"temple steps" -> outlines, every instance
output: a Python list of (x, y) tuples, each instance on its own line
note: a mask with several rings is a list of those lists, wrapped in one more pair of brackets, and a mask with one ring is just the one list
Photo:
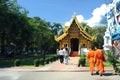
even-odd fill
[(72, 51), (70, 54), (71, 57), (77, 57), (78, 55), (78, 51)]

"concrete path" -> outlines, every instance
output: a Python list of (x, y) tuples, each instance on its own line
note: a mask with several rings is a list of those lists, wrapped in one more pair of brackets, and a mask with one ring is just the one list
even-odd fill
[(107, 73), (107, 74), (102, 76), (102, 77), (98, 75), (95, 75), (91, 76), (89, 72), (46, 72), (32, 71), (10, 71), (4, 70), (6, 71), (0, 71), (0, 80), (120, 80), (120, 76), (116, 75), (112, 75), (111, 73)]

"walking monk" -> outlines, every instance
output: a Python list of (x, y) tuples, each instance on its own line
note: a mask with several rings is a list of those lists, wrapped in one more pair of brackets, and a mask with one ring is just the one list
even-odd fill
[(94, 67), (95, 62), (94, 59), (95, 55), (94, 54), (93, 48), (90, 48), (89, 52), (87, 54), (87, 58), (89, 62), (90, 66), (89, 65), (90, 69), (91, 75), (93, 75)]
[(95, 58), (97, 70), (97, 72), (95, 73), (99, 74), (99, 72), (101, 77), (105, 71), (104, 69), (104, 65), (103, 54), (101, 50), (97, 48), (99, 47), (97, 46), (95, 46), (95, 51), (96, 49), (95, 54)]

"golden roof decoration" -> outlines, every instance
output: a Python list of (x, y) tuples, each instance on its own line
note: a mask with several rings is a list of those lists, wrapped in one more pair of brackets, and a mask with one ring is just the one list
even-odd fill
[(55, 36), (55, 40), (59, 42), (61, 40), (66, 36), (69, 34), (67, 33), (63, 33), (63, 34), (59, 36), (60, 37)]
[(85, 28), (81, 26), (77, 19), (76, 15), (74, 15), (72, 21), (71, 21), (69, 26), (64, 26), (63, 31), (64, 33), (61, 35), (57, 37), (56, 35), (55, 40), (59, 42), (61, 40), (68, 35), (68, 31), (71, 26), (73, 22), (74, 21), (75, 21), (77, 25), (80, 30), (80, 34), (85, 38), (91, 41), (93, 41), (94, 38), (88, 34), (85, 30)]
[(68, 27), (69, 26), (64, 26), (63, 31), (64, 32), (66, 32)]

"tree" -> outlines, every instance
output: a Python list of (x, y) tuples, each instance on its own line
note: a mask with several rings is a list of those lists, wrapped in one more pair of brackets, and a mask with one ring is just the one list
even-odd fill
[[(24, 32), (25, 29), (26, 31), (26, 27), (28, 23), (27, 21), (27, 17), (26, 15), (27, 11), (25, 11), (21, 12), (22, 7), (21, 7), (18, 5), (16, 0), (2, 0), (0, 3), (0, 13), (1, 11), (0, 18), (0, 28), (3, 30), (0, 30), (0, 35), (3, 36), (1, 39), (2, 40), (1, 45), (1, 49), (3, 45), (4, 46), (11, 44), (10, 43), (16, 44), (14, 45), (19, 46), (19, 47), (22, 51), (22, 48), (24, 44), (25, 41), (24, 40), (25, 36), (23, 36)], [(5, 35), (3, 35), (4, 32), (7, 36), (5, 39)], [(4, 52), (2, 51), (1, 51), (2, 53)], [(4, 42), (5, 40), (5, 44)], [(3, 48), (2, 50), (4, 50)]]
[(62, 33), (62, 25), (59, 23), (53, 23), (53, 26), (52, 24), (51, 29), (55, 35), (60, 35), (58, 34)]
[(31, 32), (33, 32), (32, 36), (33, 34), (33, 38), (31, 39), (34, 43), (34, 46), (41, 50), (47, 50), (56, 49), (56, 43), (58, 42), (55, 42), (54, 37), (54, 33), (51, 29), (50, 26), (51, 28), (51, 23), (50, 22), (46, 22), (46, 21), (38, 17), (33, 17), (35, 18), (30, 18), (29, 20), (29, 24), (34, 27), (32, 28), (35, 29)]
[(93, 40), (93, 45), (98, 45), (100, 47), (98, 48), (103, 48), (103, 46), (104, 42), (103, 44), (104, 40), (103, 37), (106, 30), (106, 27), (104, 26), (99, 26), (93, 27), (93, 28), (87, 25), (87, 23), (81, 23), (81, 25), (87, 33), (96, 38), (97, 39)]
[(87, 23), (81, 22), (83, 23), (80, 23), (83, 28), (84, 28), (86, 32), (92, 36), (94, 35), (92, 27), (91, 28), (88, 24), (87, 26)]
[(104, 27), (94, 27), (93, 30), (94, 35), (96, 38), (97, 39), (93, 41), (93, 44), (96, 45), (97, 44), (99, 48), (103, 48), (103, 46), (104, 42), (103, 44), (104, 40), (103, 37), (106, 30), (106, 27), (102, 26)]

